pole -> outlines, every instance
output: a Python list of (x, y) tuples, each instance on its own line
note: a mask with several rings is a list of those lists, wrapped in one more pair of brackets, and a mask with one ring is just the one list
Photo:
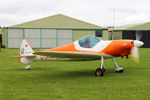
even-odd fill
[(115, 38), (114, 30), (115, 26), (115, 0), (113, 0), (113, 21), (112, 34), (112, 40), (116, 39)]

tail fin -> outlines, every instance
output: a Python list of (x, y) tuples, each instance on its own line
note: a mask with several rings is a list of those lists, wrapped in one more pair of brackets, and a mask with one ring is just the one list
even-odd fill
[(20, 63), (25, 64), (29, 64), (33, 62), (34, 60), (35, 59), (32, 57), (37, 57), (33, 55), (34, 52), (32, 48), (26, 39), (24, 39), (21, 44), (19, 54), (19, 59)]
[(21, 44), (19, 54), (19, 56), (29, 56), (33, 55), (34, 52), (32, 48), (26, 39), (24, 39)]

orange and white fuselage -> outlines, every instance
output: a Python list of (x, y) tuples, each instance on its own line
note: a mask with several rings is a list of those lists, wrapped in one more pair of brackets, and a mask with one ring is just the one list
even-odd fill
[(71, 52), (74, 53), (78, 53), (93, 54), (108, 55), (108, 57), (113, 57), (124, 56), (128, 56), (131, 52), (132, 47), (134, 46), (133, 42), (135, 41), (132, 40), (115, 40), (111, 41), (101, 41), (94, 46), (93, 48), (81, 48), (78, 43), (78, 41), (74, 41), (76, 42), (60, 47), (51, 49), (48, 49), (40, 52), (65, 52), (63, 53), (67, 52), (66, 53), (70, 52), (71, 54)]
[(123, 70), (123, 68), (121, 67), (115, 62), (114, 57), (122, 57), (126, 56), (126, 58), (129, 58), (128, 54), (129, 55), (132, 53), (135, 60), (138, 60), (139, 56), (138, 55), (138, 48), (142, 46), (144, 43), (140, 41), (136, 40), (110, 40), (104, 41), (94, 36), (86, 36), (74, 42), (67, 45), (51, 49), (44, 50), (39, 52), (34, 52), (32, 49), (32, 48), (25, 38), (24, 40), (23, 40), (20, 47), (19, 58), (20, 63), (27, 64), (29, 65), (24, 69), (30, 69), (30, 63), (40, 60), (46, 61), (61, 60), (71, 60), (78, 61), (76, 60), (84, 61), (93, 60), (97, 60), (101, 59), (101, 65), (100, 69), (97, 69), (96, 72), (96, 76), (99, 76), (99, 72), (101, 72), (100, 76), (103, 76), (103, 71), (104, 73), (103, 67), (103, 63), (104, 59), (108, 58), (112, 58), (112, 60), (115, 66), (115, 71), (120, 72), (124, 71)]
[[(24, 64), (28, 64), (34, 61), (41, 60), (47, 61), (52, 60), (95, 60), (100, 59), (100, 56), (103, 55), (105, 59), (106, 58), (109, 58), (123, 56), (121, 57), (127, 56), (127, 58), (129, 54), (131, 54), (132, 47), (134, 46), (133, 42), (135, 41), (131, 40), (121, 40), (105, 41), (101, 41), (98, 43), (92, 48), (83, 48), (79, 46), (78, 41), (76, 41), (70, 44), (64, 46), (51, 49), (44, 50), (37, 53), (36, 53), (32, 50), (31, 52), (31, 47), (26, 40), (23, 40), (26, 46), (25, 47), (21, 47), (20, 52), (20, 62)], [(58, 55), (56, 57), (52, 55), (49, 56), (48, 52), (53, 53), (55, 54), (53, 55)], [(24, 53), (25, 54), (21, 55), (21, 50), (24, 49)], [(59, 58), (59, 53), (61, 55)], [(63, 54), (65, 55), (62, 55)]]

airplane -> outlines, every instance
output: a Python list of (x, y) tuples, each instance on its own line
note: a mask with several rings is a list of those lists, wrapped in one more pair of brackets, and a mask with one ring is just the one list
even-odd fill
[(95, 74), (97, 76), (103, 76), (105, 71), (105, 69), (103, 66), (104, 59), (112, 59), (112, 60), (114, 64), (114, 68), (115, 72), (123, 73), (123, 68), (117, 64), (117, 63), (114, 58), (117, 57), (125, 57), (128, 59), (130, 54), (132, 54), (133, 57), (136, 62), (138, 62), (139, 61), (138, 48), (144, 45), (145, 44), (141, 41), (137, 40), (107, 40), (105, 41), (95, 36), (93, 36), (87, 35), (89, 36), (85, 36), (80, 39), (75, 41), (72, 43), (63, 46), (50, 49), (44, 50), (37, 52), (33, 51), (32, 47), (30, 45), (26, 39), (23, 39), (22, 43), (21, 44), (19, 52), (19, 56), (16, 56), (22, 64), (26, 64), (28, 65), (24, 68), (27, 70), (30, 70), (31, 68), (30, 64), (35, 61), (42, 61), (40, 60), (48, 61), (52, 61), (61, 60), (66, 61), (70, 60), (75, 61), (86, 61), (97, 60), (101, 60), (101, 62), (100, 67), (96, 69)]

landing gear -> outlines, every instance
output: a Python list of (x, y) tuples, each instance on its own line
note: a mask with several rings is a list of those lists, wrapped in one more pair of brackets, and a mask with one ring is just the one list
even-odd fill
[(103, 63), (104, 59), (102, 55), (101, 58), (101, 64), (100, 68), (96, 69), (95, 75), (98, 76), (103, 76), (105, 71), (104, 66), (103, 68)]
[[(96, 69), (95, 74), (97, 76), (101, 76), (102, 77), (104, 75), (105, 69), (103, 66), (104, 58), (105, 57), (101, 56), (101, 64), (100, 68)], [(123, 71), (123, 68), (119, 66), (116, 62), (114, 58), (112, 58), (112, 60), (114, 64), (114, 68), (115, 72), (120, 73), (124, 72)]]
[(31, 69), (30, 65), (27, 65), (25, 68), (25, 70), (30, 70)]
[(112, 60), (114, 64), (114, 68), (115, 72), (120, 73), (124, 72), (123, 71), (123, 68), (119, 66), (116, 62), (114, 58), (112, 58)]
[(97, 76), (103, 76), (104, 75), (105, 69), (103, 68), (104, 69), (97, 68), (95, 74)]

